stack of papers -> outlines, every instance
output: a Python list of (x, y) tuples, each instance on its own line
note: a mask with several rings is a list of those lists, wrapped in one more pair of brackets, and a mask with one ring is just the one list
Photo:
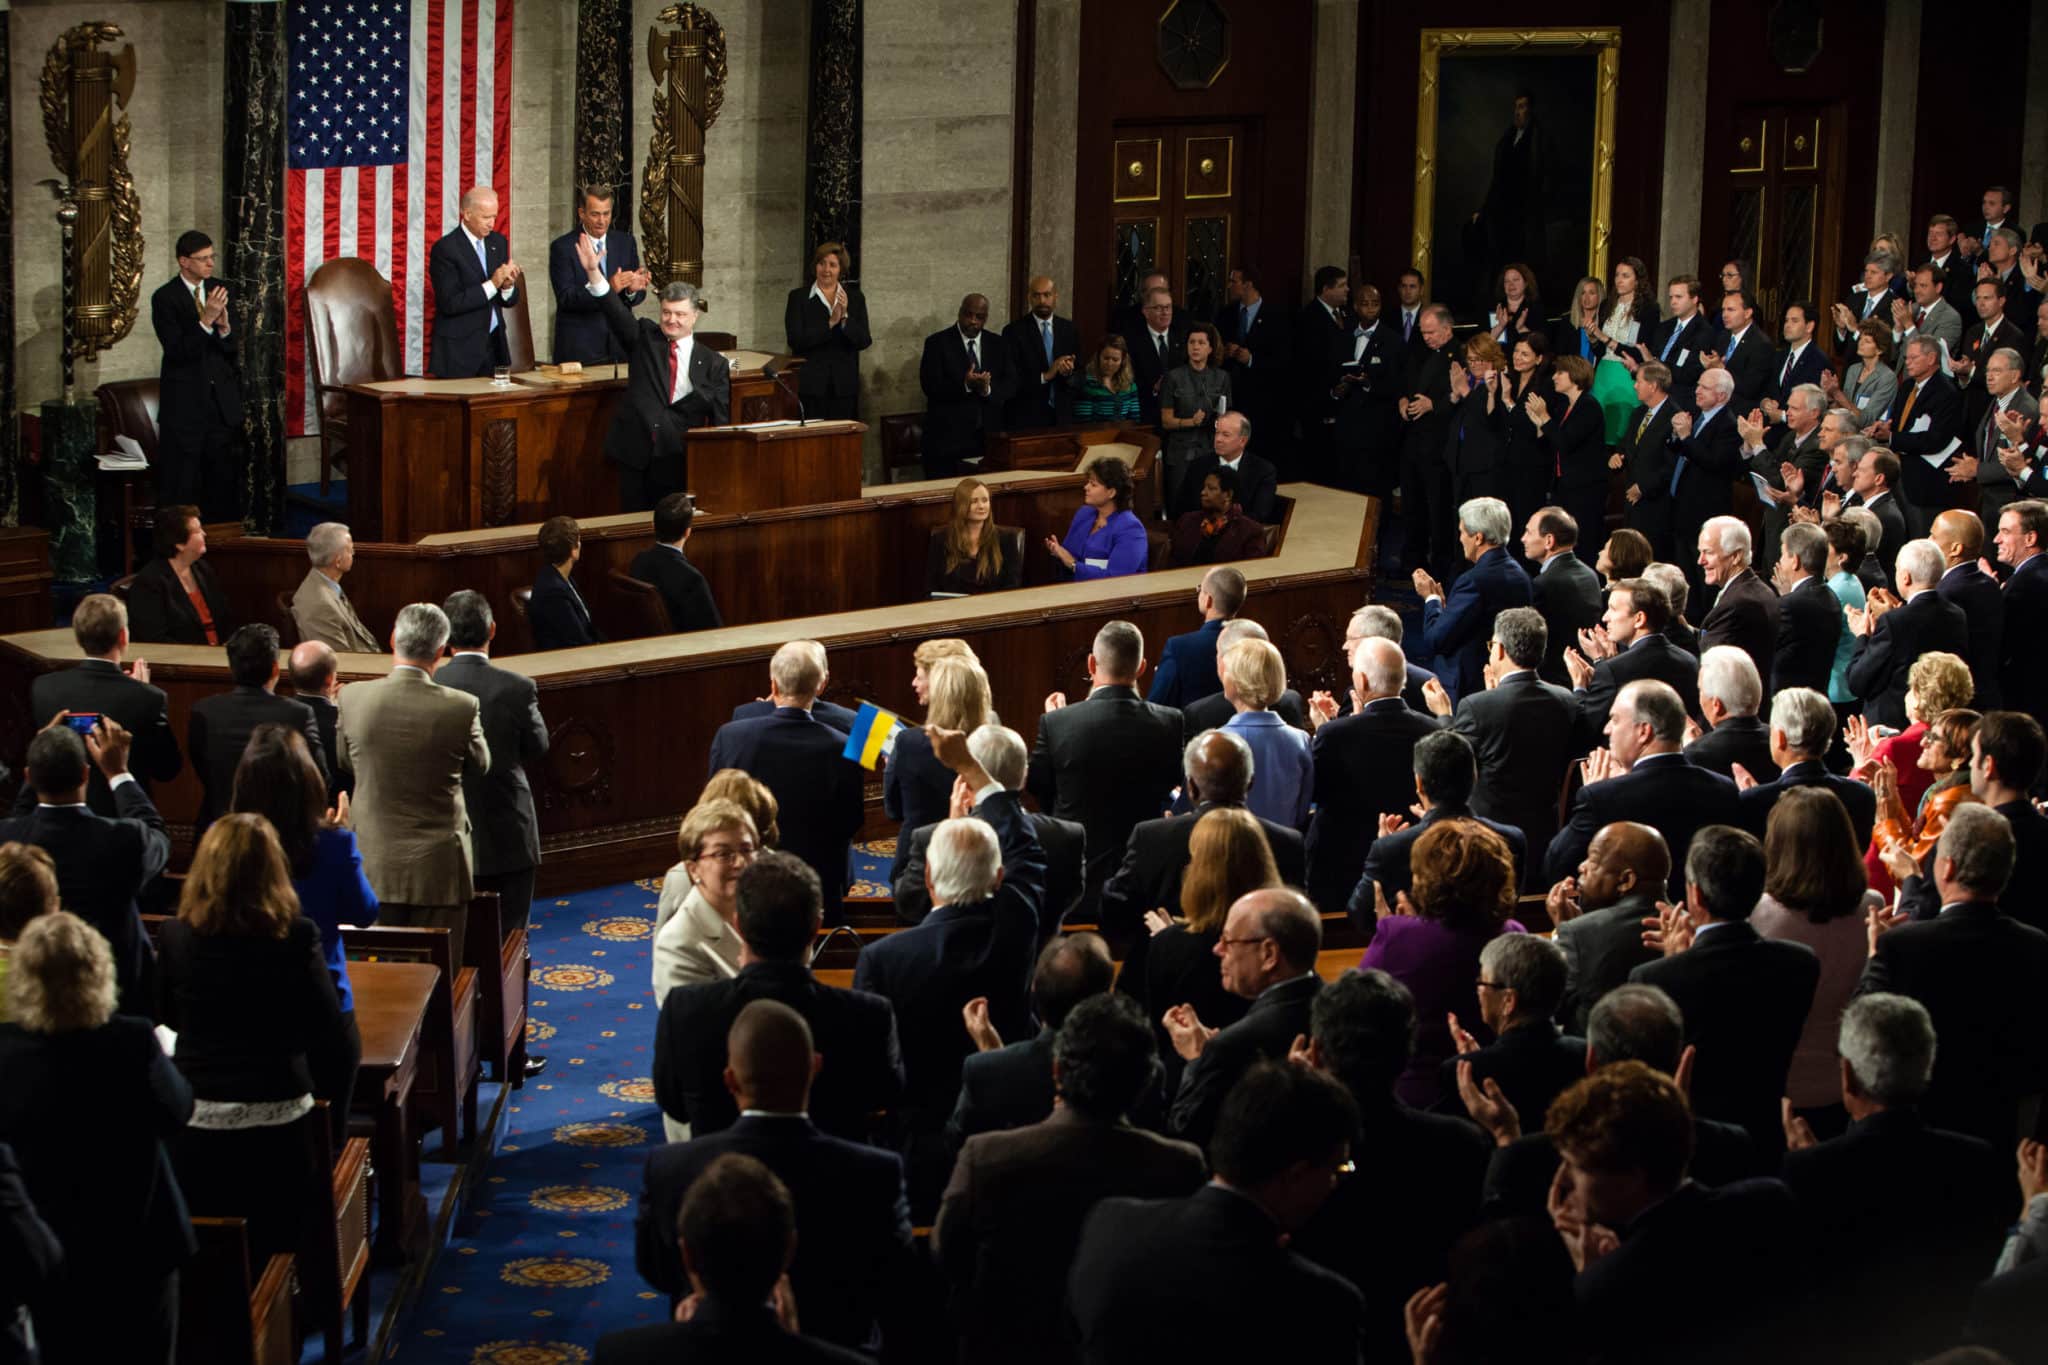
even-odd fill
[(117, 434), (114, 439), (116, 447), (114, 451), (103, 453), (98, 456), (98, 465), (101, 470), (117, 472), (146, 470), (149, 466), (145, 455), (138, 443), (132, 438), (124, 434)]

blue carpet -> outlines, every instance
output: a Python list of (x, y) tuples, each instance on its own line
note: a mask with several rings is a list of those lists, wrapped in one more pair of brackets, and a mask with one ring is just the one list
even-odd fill
[[(646, 1155), (664, 1139), (650, 1078), (657, 1007), (651, 988), (651, 938), (660, 882), (648, 879), (535, 904), (531, 925), (532, 974), (528, 1032), (530, 1049), (550, 1059), (548, 1071), (509, 1097), (496, 1149), (410, 1309), (398, 1324), (386, 1354), (409, 1365), (573, 1365), (590, 1360), (598, 1335), (665, 1317), (666, 1298), (640, 1281), (633, 1264), (633, 1221)], [(852, 867), (856, 882), (880, 886), (894, 843), (857, 845)]]

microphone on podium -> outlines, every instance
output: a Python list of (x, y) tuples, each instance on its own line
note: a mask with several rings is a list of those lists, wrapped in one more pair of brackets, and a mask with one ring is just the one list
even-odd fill
[(787, 393), (795, 400), (799, 410), (799, 427), (805, 426), (807, 420), (800, 394), (787, 383), (784, 372), (784, 357), (776, 356), (768, 360), (762, 367), (762, 373), (774, 383), (780, 391)]

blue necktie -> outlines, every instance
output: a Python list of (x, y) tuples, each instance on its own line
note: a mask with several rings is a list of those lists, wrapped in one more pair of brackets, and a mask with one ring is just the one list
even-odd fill
[[(1686, 455), (1680, 454), (1674, 464), (1673, 473), (1668, 491), (1671, 496), (1675, 497), (1684, 471), (1688, 462)], [(1694, 424), (1693, 433), (1696, 438), (1704, 426), (1704, 418)]]
[(1660, 354), (1660, 361), (1668, 363), (1672, 351), (1683, 329), (1684, 323), (1679, 323), (1674, 325)]
[[(1054, 337), (1050, 320), (1041, 320), (1040, 325), (1047, 370), (1052, 369), (1054, 362)], [(1055, 391), (1049, 383), (1047, 387), (1046, 399), (1048, 407), (1054, 407), (1056, 402)]]
[[(476, 244), (476, 251), (480, 267), (488, 284), (491, 272), (487, 262), (486, 245), (484, 241), (478, 240)], [(489, 315), (489, 331), (496, 331), (499, 325), (499, 320), (496, 308), (491, 308)]]

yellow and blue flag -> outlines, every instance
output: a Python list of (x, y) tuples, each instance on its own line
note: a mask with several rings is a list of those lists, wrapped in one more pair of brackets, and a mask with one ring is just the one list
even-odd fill
[(880, 759), (892, 752), (897, 735), (905, 723), (901, 718), (868, 702), (862, 701), (842, 755), (869, 770), (875, 769)]

